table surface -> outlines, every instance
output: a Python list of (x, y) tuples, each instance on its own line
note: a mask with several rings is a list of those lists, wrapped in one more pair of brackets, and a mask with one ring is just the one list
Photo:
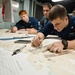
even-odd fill
[[(60, 39), (56, 39), (52, 38), (54, 39), (50, 38), (49, 40), (49, 38), (44, 40), (42, 44), (42, 48), (39, 48), (37, 49), (31, 46), (31, 43), (14, 43), (15, 41), (20, 40), (31, 40), (33, 39), (35, 35), (31, 35), (29, 34), (27, 35), (32, 37), (19, 39), (7, 40), (0, 40), (0, 48), (2, 48), (8, 51), (12, 52), (17, 49), (21, 48), (22, 46), (26, 45), (26, 47), (22, 49), (22, 52), (18, 54), (15, 56), (14, 56), (17, 60), (21, 62), (21, 60), (17, 59), (20, 56), (25, 56), (25, 60), (26, 59), (24, 62), (24, 59), (23, 59), (22, 63), (25, 62), (27, 62), (27, 63), (26, 65), (31, 68), (29, 69), (29, 68), (27, 69), (27, 67), (25, 68), (26, 67), (22, 67), (26, 69), (28, 70), (30, 70), (28, 72), (24, 72), (24, 74), (31, 75), (31, 73), (34, 75), (39, 75), (37, 74), (42, 75), (75, 75), (75, 54), (74, 50), (70, 50), (70, 49), (67, 50), (62, 53), (58, 54), (49, 52), (50, 51), (44, 51), (42, 53), (42, 49), (43, 50), (46, 48), (45, 46), (52, 43), (56, 41), (60, 41)], [(6, 38), (21, 37), (25, 37), (25, 35), (24, 31), (18, 31), (15, 33), (11, 33), (10, 30), (6, 29), (0, 29), (0, 39), (2, 38)], [(58, 37), (56, 36), (50, 35), (47, 37)], [(38, 51), (40, 52), (37, 52)], [(23, 52), (23, 55), (22, 54)], [(25, 63), (24, 64), (25, 66)]]

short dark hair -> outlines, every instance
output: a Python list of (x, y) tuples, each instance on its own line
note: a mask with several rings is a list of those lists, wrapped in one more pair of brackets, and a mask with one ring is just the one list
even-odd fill
[(65, 7), (59, 4), (58, 5), (54, 5), (51, 9), (49, 14), (49, 18), (51, 21), (57, 18), (63, 19), (66, 15), (67, 17), (67, 11)]
[(52, 8), (52, 5), (49, 3), (45, 3), (44, 2), (43, 7), (46, 6), (50, 9)]

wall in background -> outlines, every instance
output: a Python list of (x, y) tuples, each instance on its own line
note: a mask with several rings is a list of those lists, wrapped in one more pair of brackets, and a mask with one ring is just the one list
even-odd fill
[[(13, 27), (16, 23), (17, 22), (21, 19), (20, 18), (18, 14), (20, 10), (25, 9), (27, 12), (29, 16), (37, 18), (39, 20), (42, 18), (43, 14), (42, 13), (42, 9), (41, 11), (42, 7), (39, 5), (39, 1), (37, 5), (37, 0), (15, 0), (13, 1), (19, 2), (19, 8), (18, 12), (14, 12), (13, 15), (14, 13), (14, 18), (15, 22), (14, 23), (8, 22), (3, 22), (1, 18), (2, 14), (1, 16), (1, 13), (2, 12), (0, 7), (0, 28), (5, 28), (10, 29), (12, 25)], [(39, 6), (39, 10), (38, 8)]]
[(12, 23), (13, 22), (3, 22), (2, 17), (2, 8), (0, 8), (0, 28), (5, 28), (10, 29), (11, 27), (12, 26), (16, 24), (16, 22), (17, 22), (21, 19), (20, 18), (18, 14), (19, 10), (20, 10), (24, 7), (22, 7), (22, 2), (18, 0), (14, 0), (14, 1), (19, 2), (19, 7), (18, 11), (13, 13), (14, 17), (14, 21), (16, 21)]
[(39, 22), (42, 18), (43, 16), (43, 8), (42, 7), (43, 3), (35, 1), (34, 6), (34, 17), (38, 19)]

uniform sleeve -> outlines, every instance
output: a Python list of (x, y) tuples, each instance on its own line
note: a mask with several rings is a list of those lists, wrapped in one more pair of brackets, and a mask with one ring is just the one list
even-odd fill
[(15, 26), (19, 29), (17, 30), (21, 29), (21, 20), (18, 22), (17, 22)]
[(50, 34), (51, 34), (51, 33), (54, 29), (54, 28), (50, 21), (43, 27), (45, 28), (43, 28), (38, 32), (41, 32), (46, 36)]

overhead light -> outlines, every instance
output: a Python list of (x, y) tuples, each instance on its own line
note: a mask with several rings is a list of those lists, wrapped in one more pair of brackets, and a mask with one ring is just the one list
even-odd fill
[(64, 0), (51, 0), (54, 2), (62, 1)]

